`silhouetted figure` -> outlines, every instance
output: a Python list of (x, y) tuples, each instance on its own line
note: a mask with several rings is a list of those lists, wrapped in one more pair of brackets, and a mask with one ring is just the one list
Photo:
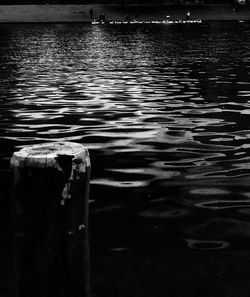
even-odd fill
[(186, 16), (186, 20), (190, 20), (190, 15), (191, 15), (190, 11), (187, 11)]
[(126, 15), (125, 20), (128, 22), (130, 22), (131, 19), (129, 15)]
[(101, 23), (105, 23), (105, 15), (103, 12), (99, 17), (99, 22)]
[(95, 19), (94, 18), (94, 15), (93, 8), (90, 8), (89, 12), (91, 20)]

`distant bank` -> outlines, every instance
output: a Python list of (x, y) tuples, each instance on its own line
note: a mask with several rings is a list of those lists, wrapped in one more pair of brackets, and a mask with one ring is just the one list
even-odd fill
[(231, 5), (201, 6), (185, 7), (163, 6), (131, 6), (99, 5), (0, 5), (0, 23), (25, 22), (81, 22), (88, 23), (91, 21), (90, 12), (91, 7), (95, 18), (98, 19), (100, 14), (104, 13), (107, 20), (125, 20), (126, 15), (129, 15), (131, 19), (135, 18), (139, 20), (161, 20), (165, 19), (167, 15), (172, 19), (185, 19), (187, 10), (189, 10), (191, 14), (191, 19), (214, 20), (250, 20), (250, 7), (240, 7), (238, 11), (234, 10)]

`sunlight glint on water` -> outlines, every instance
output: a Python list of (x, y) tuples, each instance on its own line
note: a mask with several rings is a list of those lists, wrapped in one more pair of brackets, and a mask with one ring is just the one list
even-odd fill
[[(207, 23), (200, 25), (176, 26), (131, 26), (95, 27), (80, 25), (3, 25), (1, 29), (0, 60), (2, 71), (0, 75), (1, 87), (1, 163), (4, 171), (7, 166), (7, 161), (12, 151), (27, 145), (48, 141), (68, 140), (83, 143), (89, 148), (92, 160), (91, 214), (95, 221), (93, 243), (98, 244), (98, 235), (108, 228), (113, 231), (105, 239), (104, 249), (108, 250), (193, 248), (198, 249), (243, 249), (238, 240), (243, 240), (245, 249), (249, 244), (249, 231), (250, 137), (250, 85), (248, 81), (250, 65), (250, 24), (229, 24)], [(161, 245), (150, 247), (151, 237), (161, 238)], [(121, 237), (111, 235), (126, 224), (126, 229)]]

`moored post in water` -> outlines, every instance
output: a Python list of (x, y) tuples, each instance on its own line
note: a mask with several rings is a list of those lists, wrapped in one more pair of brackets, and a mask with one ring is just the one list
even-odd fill
[(89, 297), (89, 255), (88, 232), (88, 204), (90, 169), (90, 161), (87, 149), (79, 144), (68, 142), (60, 142), (58, 143), (48, 143), (25, 148), (13, 154), (11, 161), (13, 200), (13, 213), (16, 237), (17, 292), (19, 297), (46, 297), (50, 296), (59, 297)]

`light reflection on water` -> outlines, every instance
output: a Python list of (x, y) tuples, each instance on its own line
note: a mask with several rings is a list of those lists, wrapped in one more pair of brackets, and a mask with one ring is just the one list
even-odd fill
[[(94, 247), (101, 242), (106, 250), (136, 249), (159, 249), (186, 248), (205, 249), (248, 248), (250, 159), (249, 151), (250, 145), (250, 86), (249, 82), (250, 56), (250, 24), (240, 24), (205, 23), (201, 25), (183, 26), (125, 26), (105, 27), (77, 25), (35, 25), (31, 27), (24, 25), (2, 25), (0, 34), (1, 94), (1, 167), (5, 169), (12, 151), (34, 143), (63, 140), (81, 142), (89, 148), (92, 160), (92, 171), (91, 210), (94, 233), (92, 240)], [(151, 244), (151, 238), (158, 238), (161, 243), (156, 246)], [(245, 240), (244, 247), (237, 243), (239, 238)], [(106, 230), (111, 230), (106, 236), (99, 236)]]

